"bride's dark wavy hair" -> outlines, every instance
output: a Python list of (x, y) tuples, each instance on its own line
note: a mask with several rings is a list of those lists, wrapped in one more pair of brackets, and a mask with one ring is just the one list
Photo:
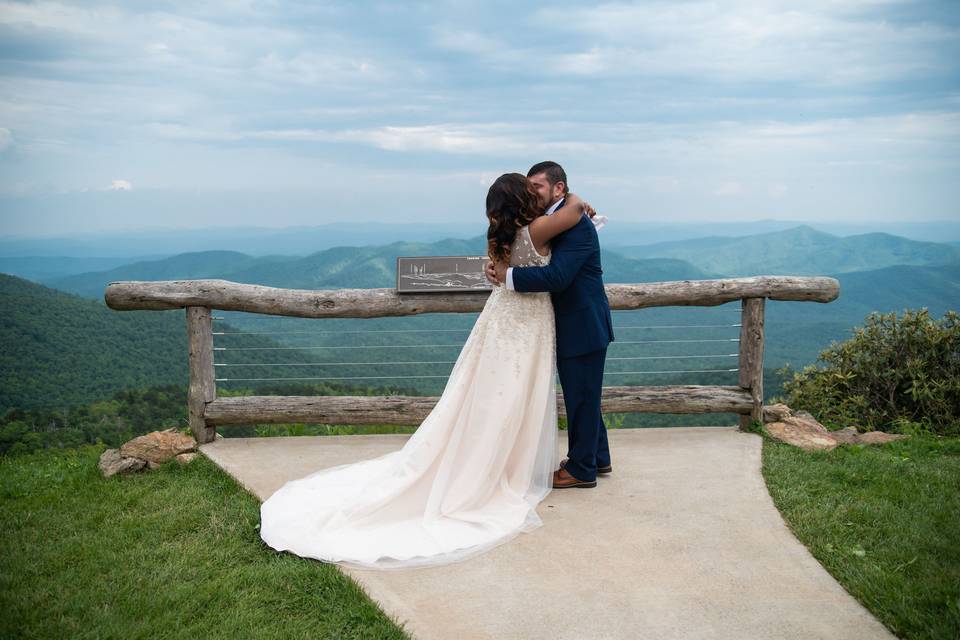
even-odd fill
[(508, 173), (500, 176), (489, 188), (486, 200), (486, 213), (489, 223), (487, 235), (488, 243), (488, 254), (494, 261), (509, 262), (511, 247), (516, 235), (517, 229), (529, 224), (544, 213), (538, 194), (528, 178), (518, 173)]

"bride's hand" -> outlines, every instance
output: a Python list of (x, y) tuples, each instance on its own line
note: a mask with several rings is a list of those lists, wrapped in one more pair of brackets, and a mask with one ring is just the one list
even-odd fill
[(489, 282), (495, 286), (500, 286), (501, 284), (497, 279), (497, 275), (494, 262), (488, 259), (485, 265), (484, 272), (486, 277)]

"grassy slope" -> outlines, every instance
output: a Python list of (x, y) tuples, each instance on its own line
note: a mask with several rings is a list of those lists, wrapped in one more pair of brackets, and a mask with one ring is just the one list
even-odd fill
[(830, 452), (809, 452), (765, 438), (761, 468), (770, 494), (792, 532), (839, 582), (898, 637), (912, 639), (952, 639), (960, 637), (960, 493), (960, 439), (928, 436), (910, 438), (880, 446), (842, 445)]
[(259, 502), (203, 455), (184, 468), (172, 462), (153, 473), (102, 479), (96, 465), (102, 446), (89, 446), (76, 450), (52, 451), (0, 461), (0, 510), (6, 538), (0, 556), (0, 637), (113, 638), (402, 638), (407, 637), (354, 582), (329, 565), (274, 551), (258, 538)]

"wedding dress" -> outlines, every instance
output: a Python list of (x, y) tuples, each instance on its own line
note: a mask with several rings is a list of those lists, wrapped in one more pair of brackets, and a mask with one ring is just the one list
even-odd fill
[[(271, 548), (354, 568), (395, 569), (459, 562), (484, 552), (543, 525), (535, 507), (552, 491), (553, 471), (559, 467), (555, 382), (555, 323), (550, 293), (520, 293), (495, 286), (463, 346), (437, 404), (400, 450), (374, 458), (327, 468), (286, 483), (261, 505), (260, 536)], [(511, 266), (544, 266), (551, 259), (536, 252), (527, 226), (519, 228), (511, 249)]]

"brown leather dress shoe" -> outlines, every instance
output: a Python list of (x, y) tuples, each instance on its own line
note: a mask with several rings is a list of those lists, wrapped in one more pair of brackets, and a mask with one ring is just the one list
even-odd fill
[[(612, 465), (608, 465), (604, 467), (598, 467), (597, 473), (603, 475), (612, 473)], [(560, 469), (564, 468), (565, 465), (569, 458), (564, 458), (560, 464)]]
[(567, 472), (565, 469), (562, 468), (553, 472), (553, 488), (564, 488), (579, 487), (588, 488), (595, 487), (597, 483), (596, 480), (592, 481), (583, 481), (576, 478)]

